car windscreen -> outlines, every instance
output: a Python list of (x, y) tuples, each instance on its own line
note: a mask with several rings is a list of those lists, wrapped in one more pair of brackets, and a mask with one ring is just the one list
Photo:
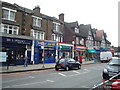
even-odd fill
[(65, 59), (60, 59), (58, 63), (60, 64), (65, 62)]
[(110, 65), (120, 65), (120, 59), (114, 59), (110, 61), (109, 64)]

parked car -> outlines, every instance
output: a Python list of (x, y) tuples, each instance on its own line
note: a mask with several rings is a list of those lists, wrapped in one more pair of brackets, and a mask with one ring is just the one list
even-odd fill
[(113, 82), (110, 88), (112, 90), (120, 90), (120, 81), (117, 81)]
[(112, 58), (112, 53), (110, 52), (100, 52), (100, 61), (103, 62), (110, 61)]
[(57, 71), (60, 69), (65, 69), (67, 71), (70, 69), (75, 68), (80, 69), (81, 68), (81, 64), (77, 61), (71, 58), (63, 58), (61, 59), (56, 62), (55, 69)]
[(120, 58), (116, 57), (113, 57), (111, 61), (108, 63), (106, 67), (103, 71), (103, 76), (102, 74), (103, 78), (104, 79), (108, 79), (113, 76), (119, 73), (120, 71)]

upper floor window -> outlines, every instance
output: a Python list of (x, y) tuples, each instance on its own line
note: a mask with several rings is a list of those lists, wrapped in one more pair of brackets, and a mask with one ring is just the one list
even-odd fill
[(32, 36), (36, 39), (44, 40), (44, 32), (39, 31), (31, 30), (31, 36)]
[(55, 34), (52, 34), (52, 40), (55, 41), (62, 42), (63, 40), (63, 36)]
[(13, 21), (15, 21), (15, 14), (16, 10), (14, 10), (7, 8), (3, 7), (2, 12), (2, 18), (5, 19)]
[(91, 32), (92, 31), (89, 31), (89, 35), (92, 35)]
[(80, 41), (80, 44), (84, 45), (84, 40), (83, 37)]
[(59, 32), (60, 26), (60, 24), (55, 22), (53, 22), (54, 25), (53, 30)]
[(41, 27), (41, 21), (42, 19), (38, 17), (34, 16), (32, 16), (33, 18), (33, 26)]
[(11, 34), (18, 35), (18, 29), (20, 29), (16, 26), (4, 24), (3, 25), (2, 23), (0, 32), (7, 34)]
[(75, 27), (75, 33), (79, 33), (79, 29)]
[(80, 38), (76, 37), (76, 44), (79, 44), (79, 39)]

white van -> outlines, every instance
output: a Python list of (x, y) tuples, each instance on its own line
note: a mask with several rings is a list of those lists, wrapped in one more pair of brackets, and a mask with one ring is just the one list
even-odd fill
[(100, 52), (100, 61), (103, 62), (112, 60), (112, 53), (110, 52)]

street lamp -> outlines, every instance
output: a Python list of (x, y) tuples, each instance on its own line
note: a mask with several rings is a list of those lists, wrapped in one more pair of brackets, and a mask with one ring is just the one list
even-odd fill
[(41, 47), (43, 50), (43, 55), (42, 53), (43, 59), (42, 57), (43, 64), (42, 68), (45, 68), (44, 63), (44, 57), (45, 59), (44, 54), (45, 51), (44, 46), (44, 42), (41, 43)]

